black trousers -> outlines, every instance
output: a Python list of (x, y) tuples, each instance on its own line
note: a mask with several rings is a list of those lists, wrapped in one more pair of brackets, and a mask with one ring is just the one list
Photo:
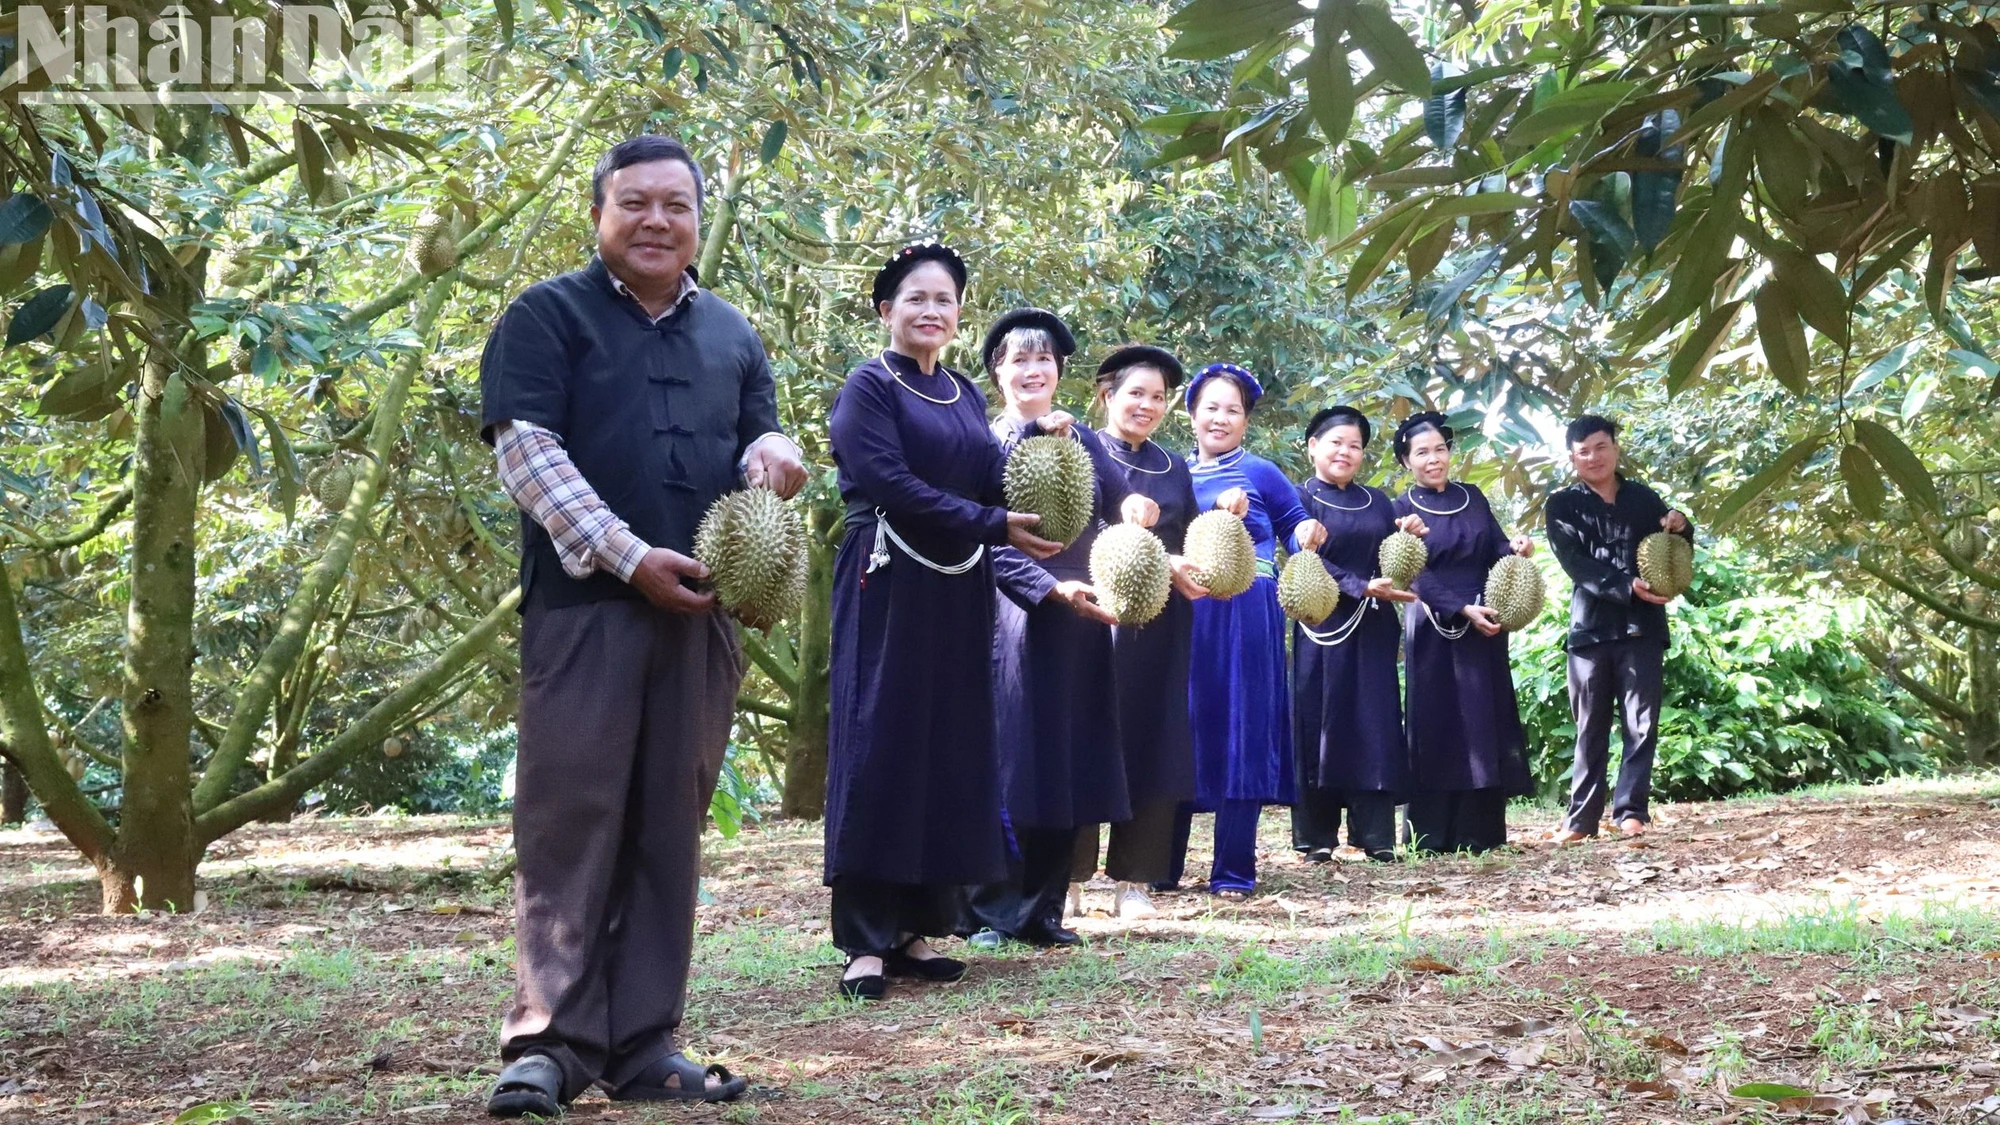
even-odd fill
[(1506, 798), (1502, 789), (1492, 789), (1416, 794), (1408, 802), (1405, 840), (1418, 850), (1426, 853), (1485, 852), (1506, 844)]
[[(1152, 883), (1166, 879), (1172, 867), (1178, 801), (1167, 799), (1148, 802), (1135, 809), (1132, 819), (1110, 825), (1110, 844), (1104, 854), (1104, 870), (1109, 877), (1120, 882)], [(1101, 825), (1086, 825), (1076, 831), (1069, 876), (1070, 882), (1085, 882), (1094, 875), (1098, 867)]]
[(983, 927), (1011, 936), (1036, 937), (1061, 925), (1076, 830), (1015, 828), (1014, 832), (1020, 855), (1009, 880), (969, 888), (966, 893), (966, 916), (960, 920), (961, 931)]
[(1307, 788), (1300, 790), (1298, 802), (1292, 807), (1294, 848), (1302, 852), (1336, 848), (1339, 844), (1339, 829), (1344, 815), (1347, 825), (1347, 843), (1376, 859), (1392, 858), (1395, 845), (1395, 809), (1399, 799), (1393, 794), (1374, 791), (1348, 791)]
[(1300, 780), (1297, 785), (1297, 798), (1291, 809), (1292, 840), (1295, 851), (1306, 853), (1319, 850), (1331, 850), (1337, 847), (1342, 808), (1341, 792), (1307, 786)]
[(503, 1060), (544, 1053), (562, 1068), (564, 1101), (598, 1081), (620, 1086), (676, 1047), (693, 944), (702, 832), (724, 754), (743, 668), (732, 626), (720, 612), (691, 616), (667, 614), (642, 601), (618, 600), (554, 609), (531, 607), (522, 618), (522, 681), (514, 823), (516, 846), (516, 996), (500, 1035)]
[[(1631, 818), (1650, 823), (1649, 805), (1651, 778), (1657, 747), (1657, 728), (1663, 690), (1664, 642), (1653, 638), (1605, 642), (1572, 650), (1568, 660), (1568, 682), (1576, 734), (1570, 803), (1564, 825), (1571, 830), (1595, 836), (1609, 797), (1614, 824)], [(1614, 791), (1607, 788), (1609, 740), (1614, 714), (1622, 733), (1622, 756)]]
[(846, 876), (836, 879), (831, 886), (831, 925), (834, 944), (851, 957), (882, 956), (896, 948), (906, 935), (938, 937), (959, 931), (962, 900), (957, 888), (892, 883)]

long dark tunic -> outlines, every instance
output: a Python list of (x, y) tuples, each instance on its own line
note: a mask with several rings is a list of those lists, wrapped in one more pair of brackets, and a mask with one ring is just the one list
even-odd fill
[(1258, 555), (1258, 576), (1251, 589), (1231, 599), (1205, 599), (1195, 604), (1190, 681), (1190, 715), (1196, 762), (1197, 804), (1212, 811), (1226, 799), (1292, 804), (1295, 787), (1284, 643), (1285, 619), (1277, 603), (1274, 560), (1277, 537), (1289, 538), (1306, 516), (1294, 487), (1272, 463), (1239, 449), (1208, 464), (1190, 467), (1199, 510), (1207, 511), (1228, 488), (1243, 487), (1250, 498), (1246, 524)]
[(1395, 515), (1420, 514), (1427, 526), (1428, 563), (1412, 587), (1420, 600), (1405, 613), (1406, 667), (1406, 708), (1413, 794), (1497, 789), (1512, 797), (1533, 791), (1504, 633), (1489, 637), (1474, 629), (1460, 611), (1481, 598), (1490, 566), (1511, 552), (1506, 537), (1479, 488), (1452, 481), (1440, 493), (1414, 486), (1395, 501)]
[(1328, 535), (1318, 552), (1343, 594), (1333, 614), (1319, 626), (1294, 625), (1294, 748), (1302, 763), (1301, 778), (1312, 788), (1342, 792), (1403, 792), (1409, 781), (1397, 668), (1399, 629), (1394, 605), (1365, 597), (1368, 582), (1379, 575), (1379, 544), (1396, 529), (1394, 503), (1387, 494), (1360, 483), (1342, 489), (1315, 477), (1298, 490), (1307, 514), (1326, 526)]
[[(1112, 475), (1116, 469), (1096, 433), (1079, 423), (1072, 426), (1074, 437), (1089, 451), (1095, 468), (1097, 521), (1064, 550), (1039, 563), (1013, 548), (1000, 548), (994, 558), (999, 589), (993, 645), (997, 733), (1006, 809), (1011, 824), (1021, 828), (1070, 830), (1082, 825), (1127, 820), (1131, 815), (1113, 697), (1112, 627), (1084, 618), (1063, 602), (1045, 600), (1059, 581), (1089, 581), (1089, 553), (1104, 522), (1118, 519), (1123, 493), (1114, 493)], [(1034, 422), (1012, 427), (1003, 420), (993, 425), (1003, 456), (1019, 441), (1041, 432)]]
[[(1001, 824), (999, 772), (993, 739), (990, 649), (993, 621), (993, 567), (989, 550), (960, 574), (940, 573), (909, 552), (951, 569), (1006, 538), (1006, 512), (1000, 501), (1001, 457), (987, 429), (984, 399), (967, 379), (942, 367), (927, 377), (907, 357), (887, 353), (852, 370), (833, 407), (829, 428), (846, 513), (846, 535), (836, 560), (824, 878), (830, 883), (844, 875), (905, 884), (965, 884), (998, 880), (1006, 874), (1007, 849)], [(909, 549), (882, 539), (890, 562), (869, 572), (871, 551), (877, 548), (878, 508)]]
[[(1188, 709), (1188, 690), (1193, 604), (1175, 591), (1158, 617), (1142, 626), (1113, 628), (1117, 720), (1128, 793), (1135, 808), (1166, 801), (1186, 801), (1195, 794), (1194, 757)], [(1185, 462), (1149, 440), (1136, 450), (1106, 435), (1102, 438), (1113, 465), (1114, 493), (1120, 497), (1145, 494), (1159, 506), (1159, 518), (1152, 528), (1170, 554), (1181, 554), (1187, 525), (1198, 512), (1192, 480)]]

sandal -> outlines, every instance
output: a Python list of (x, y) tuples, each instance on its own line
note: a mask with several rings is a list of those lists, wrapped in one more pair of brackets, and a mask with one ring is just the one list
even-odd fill
[(560, 1066), (546, 1054), (531, 1054), (515, 1060), (504, 1067), (487, 1102), (486, 1111), (490, 1116), (501, 1118), (517, 1118), (525, 1116), (554, 1117), (561, 1115), (564, 1108), (561, 1096), (563, 1076)]
[(902, 977), (914, 977), (937, 983), (952, 983), (960, 980), (966, 975), (967, 967), (965, 962), (939, 955), (924, 960), (909, 956), (907, 949), (921, 939), (921, 935), (914, 935), (890, 950), (884, 958), (885, 970), (890, 975)]
[(638, 1075), (610, 1092), (613, 1101), (674, 1101), (711, 1103), (733, 1101), (747, 1089), (747, 1079), (733, 1076), (722, 1064), (697, 1065), (679, 1051), (657, 1059)]
[[(881, 1001), (886, 994), (886, 985), (884, 973), (879, 972), (852, 977), (843, 976), (838, 983), (838, 992), (843, 998), (867, 1002)], [(846, 966), (851, 968), (858, 956), (849, 958)]]

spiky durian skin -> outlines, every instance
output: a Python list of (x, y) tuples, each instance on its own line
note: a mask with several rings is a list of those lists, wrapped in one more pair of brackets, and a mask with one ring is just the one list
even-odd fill
[(1199, 515), (1189, 524), (1185, 537), (1183, 556), (1196, 567), (1195, 579), (1216, 598), (1232, 597), (1249, 590), (1256, 577), (1255, 545), (1241, 519), (1228, 511), (1212, 510)]
[(1407, 590), (1428, 562), (1428, 549), (1422, 539), (1406, 531), (1399, 530), (1384, 538), (1378, 550), (1378, 562), (1382, 573), (1396, 590)]
[(1038, 435), (1019, 442), (1007, 456), (1003, 484), (1008, 507), (1013, 511), (1034, 513), (1042, 518), (1034, 534), (1068, 546), (1083, 534), (1094, 518), (1095, 498), (1095, 470), (1088, 452), (1079, 441), (1056, 435)]
[(418, 219), (412, 232), (406, 256), (407, 264), (425, 277), (435, 277), (447, 272), (457, 265), (457, 250), (453, 237), (452, 223), (446, 215), (437, 211), (425, 211)]
[(769, 489), (755, 488), (725, 494), (712, 505), (697, 528), (694, 545), (696, 558), (709, 568), (715, 593), (723, 607), (751, 628), (767, 628), (801, 611), (805, 597), (808, 562), (804, 524), (797, 512)]
[(1637, 567), (1639, 576), (1659, 597), (1672, 598), (1685, 593), (1692, 581), (1692, 548), (1682, 536), (1662, 531), (1648, 535), (1640, 542), (1637, 552)]
[(1495, 612), (1504, 631), (1517, 631), (1532, 623), (1544, 608), (1546, 597), (1545, 584), (1539, 569), (1527, 558), (1517, 555), (1509, 555), (1495, 563), (1489, 572), (1484, 595), (1485, 604)]
[(1277, 592), (1280, 607), (1289, 617), (1309, 625), (1318, 625), (1334, 612), (1340, 597), (1340, 591), (1323, 562), (1315, 552), (1300, 552), (1290, 555), (1280, 573)]
[(1102, 531), (1091, 546), (1090, 569), (1099, 604), (1116, 617), (1120, 626), (1135, 627), (1149, 623), (1163, 611), (1171, 592), (1171, 564), (1163, 543), (1151, 531), (1133, 524), (1117, 524)]

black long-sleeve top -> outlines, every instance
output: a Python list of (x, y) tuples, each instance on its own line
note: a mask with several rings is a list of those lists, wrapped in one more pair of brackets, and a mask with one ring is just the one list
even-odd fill
[[(1548, 540), (1553, 553), (1573, 583), (1569, 647), (1573, 649), (1614, 640), (1644, 638), (1668, 641), (1666, 607), (1633, 597), (1631, 586), (1637, 575), (1637, 546), (1647, 536), (1660, 530), (1670, 508), (1650, 486), (1619, 476), (1615, 502), (1607, 503), (1588, 485), (1580, 482), (1551, 495), (1546, 510)], [(1692, 544), (1693, 528), (1691, 521), (1681, 534)]]

